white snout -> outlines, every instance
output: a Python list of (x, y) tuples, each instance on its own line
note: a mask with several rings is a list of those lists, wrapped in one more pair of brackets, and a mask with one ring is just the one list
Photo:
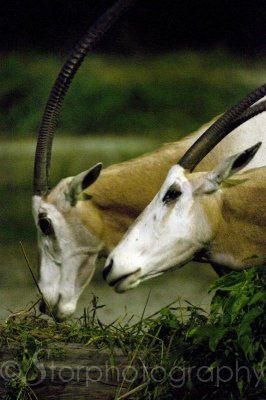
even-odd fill
[(55, 318), (59, 321), (63, 321), (71, 317), (74, 313), (76, 309), (76, 302), (72, 301), (73, 302), (70, 302), (63, 304), (60, 302), (53, 312)]

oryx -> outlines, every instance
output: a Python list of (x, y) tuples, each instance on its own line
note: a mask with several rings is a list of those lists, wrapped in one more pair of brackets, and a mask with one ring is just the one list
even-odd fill
[[(159, 189), (169, 168), (200, 135), (206, 128), (202, 128), (192, 136), (185, 140), (164, 146), (156, 151), (133, 160), (106, 168), (100, 175), (101, 163), (73, 177), (65, 178), (51, 190), (49, 180), (49, 174), (53, 135), (60, 108), (70, 82), (86, 54), (124, 10), (128, 7), (132, 0), (119, 0), (92, 28), (75, 48), (73, 52), (63, 67), (51, 92), (43, 118), (39, 134), (35, 158), (34, 181), (33, 213), (38, 232), (39, 260), (39, 286), (43, 296), (40, 308), (42, 312), (52, 312), (57, 319), (68, 318), (75, 310), (79, 296), (93, 275), (97, 258), (100, 253), (108, 254), (118, 242), (129, 226), (146, 206)], [(230, 148), (235, 149), (252, 142), (254, 136), (262, 137), (261, 125), (266, 118), (264, 113), (238, 127), (243, 122), (262, 111), (259, 105), (240, 113), (227, 125), (226, 130), (236, 129), (213, 154), (205, 159), (199, 168), (213, 167), (215, 158), (221, 159), (221, 154)], [(258, 157), (254, 162), (254, 166), (260, 165), (261, 161)]]
[(130, 228), (116, 248), (111, 253), (107, 260), (103, 275), (109, 284), (114, 287), (118, 293), (135, 287), (142, 281), (158, 276), (173, 267), (180, 267), (192, 260), (211, 263), (220, 275), (230, 270), (240, 270), (261, 263), (266, 253), (266, 167), (254, 168), (238, 174), (253, 158), (261, 146), (261, 142), (218, 163), (214, 169), (204, 172), (193, 172), (195, 167), (206, 153), (211, 150), (218, 140), (211, 131), (211, 135), (203, 136), (198, 141), (180, 160), (176, 165), (172, 166), (161, 188), (151, 202)]

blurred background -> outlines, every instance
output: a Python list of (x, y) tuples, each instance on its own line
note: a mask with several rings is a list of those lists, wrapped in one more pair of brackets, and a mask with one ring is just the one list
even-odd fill
[[(164, 142), (177, 140), (225, 110), (253, 89), (266, 81), (266, 12), (265, 1), (193, 0), (143, 0), (138, 2), (114, 27), (85, 61), (73, 82), (65, 101), (56, 135), (52, 161), (52, 179), (54, 184), (62, 177), (77, 174), (100, 160), (106, 165), (125, 160), (157, 147)], [(10, 310), (17, 311), (36, 299), (36, 291), (19, 244), (21, 240), (36, 274), (36, 238), (31, 213), (32, 175), (35, 141), (43, 110), (51, 87), (69, 51), (91, 24), (114, 1), (108, 0), (56, 0), (10, 0), (1, 5), (0, 16), (0, 263), (0, 318), (5, 318)], [(121, 295), (116, 294), (100, 280), (100, 265), (93, 281), (82, 296), (76, 316), (88, 305), (93, 292), (105, 306), (101, 311), (101, 318), (109, 321), (127, 312), (140, 314), (151, 289), (147, 313), (167, 304), (179, 296), (205, 308), (210, 300), (206, 289), (216, 276), (207, 265), (192, 264), (178, 271), (150, 281), (134, 291)]]

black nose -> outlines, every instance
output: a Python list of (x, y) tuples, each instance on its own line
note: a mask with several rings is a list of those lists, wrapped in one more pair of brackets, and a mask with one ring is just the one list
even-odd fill
[(39, 304), (39, 311), (42, 313), (46, 314), (47, 312), (47, 308), (45, 303), (42, 299)]
[(113, 264), (113, 259), (111, 259), (109, 265), (106, 267), (104, 269), (102, 275), (103, 273), (103, 279), (106, 280), (108, 275), (112, 268)]

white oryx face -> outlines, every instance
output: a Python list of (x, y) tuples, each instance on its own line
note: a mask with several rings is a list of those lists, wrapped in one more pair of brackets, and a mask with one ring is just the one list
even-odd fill
[(135, 287), (142, 281), (160, 275), (173, 266), (181, 266), (192, 260), (197, 252), (208, 247), (216, 232), (219, 225), (221, 198), (220, 184), (225, 179), (245, 166), (255, 154), (247, 155), (247, 151), (230, 157), (221, 163), (217, 168), (210, 172), (189, 173), (177, 164), (171, 168), (164, 183), (156, 196), (132, 226), (119, 244), (112, 252), (107, 260), (103, 275), (109, 284), (114, 287), (118, 293)]
[[(39, 286), (45, 301), (41, 303), (40, 310), (48, 314), (53, 314), (56, 319), (61, 320), (68, 318), (73, 314), (76, 308), (77, 302), (83, 290), (91, 279), (94, 272), (97, 256), (102, 246), (101, 242), (97, 235), (88, 228), (84, 222), (82, 216), (82, 205), (83, 201), (79, 201), (75, 204), (71, 204), (70, 193), (72, 178), (66, 178), (57, 185), (45, 199), (39, 196), (33, 196), (33, 213), (38, 232), (39, 262)], [(90, 219), (94, 222), (95, 216)]]

